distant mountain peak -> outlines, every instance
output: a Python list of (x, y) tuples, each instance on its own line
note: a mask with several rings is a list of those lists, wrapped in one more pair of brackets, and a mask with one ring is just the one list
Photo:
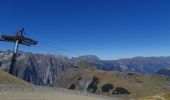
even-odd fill
[(94, 59), (98, 59), (99, 61), (99, 58), (95, 55), (82, 55), (84, 56), (80, 56), (77, 58), (81, 58)]
[(100, 61), (100, 59), (95, 55), (82, 55), (84, 56), (75, 57), (77, 58), (72, 58), (72, 60), (79, 61), (93, 62)]

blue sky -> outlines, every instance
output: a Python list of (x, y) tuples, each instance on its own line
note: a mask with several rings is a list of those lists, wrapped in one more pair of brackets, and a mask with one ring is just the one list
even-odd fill
[[(60, 54), (65, 55), (70, 57), (72, 56), (87, 55), (91, 54), (96, 55), (102, 59), (113, 59), (126, 58), (138, 56), (170, 56), (170, 0), (14, 0), (0, 0), (0, 33), (4, 33), (11, 34), (15, 33), (20, 27), (24, 26), (26, 30), (26, 35), (35, 39), (39, 41), (39, 45), (30, 47), (21, 46), (20, 50), (25, 51), (30, 51), (36, 53), (45, 53)], [(13, 48), (13, 44), (0, 42), (0, 50), (5, 50)]]

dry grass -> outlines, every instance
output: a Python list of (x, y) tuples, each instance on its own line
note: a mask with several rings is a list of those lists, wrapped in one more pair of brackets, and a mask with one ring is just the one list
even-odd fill
[(16, 78), (16, 77), (9, 74), (5, 72), (0, 70), (0, 84), (13, 85), (17, 85), (27, 87), (33, 86), (31, 84), (26, 82), (26, 81)]
[[(58, 89), (46, 87), (42, 87), (34, 86), (30, 84), (23, 80), (16, 78), (16, 77), (9, 74), (3, 71), (0, 71), (0, 100), (109, 100), (105, 98), (100, 96), (99, 97), (86, 95), (86, 96), (82, 94), (75, 94), (71, 92), (67, 92), (67, 91)], [(120, 99), (116, 99), (114, 100), (118, 100)]]
[(164, 96), (165, 99), (170, 100), (170, 91), (169, 93), (165, 93)]
[[(91, 77), (98, 76), (96, 77), (100, 78), (100, 82), (98, 85), (97, 95), (98, 94), (99, 94), (106, 95), (104, 94), (103, 94), (101, 88), (103, 84), (109, 83), (113, 84), (114, 87), (123, 87), (129, 90), (132, 94), (128, 96), (126, 95), (121, 95), (117, 97), (120, 97), (128, 99), (133, 98), (136, 100), (138, 98), (142, 98), (137, 100), (170, 100), (170, 93), (167, 93), (165, 89), (162, 87), (165, 80), (159, 77), (154, 77), (146, 76), (141, 74), (131, 73), (134, 75), (128, 75), (128, 73), (117, 73), (101, 71), (96, 71), (82, 70), (84, 71), (79, 71), (72, 73), (73, 74), (68, 73), (67, 76), (63, 76), (61, 81), (59, 82), (65, 82), (61, 84), (65, 84), (66, 86), (71, 83), (74, 79), (78, 79), (80, 77), (84, 78), (87, 77)], [(74, 94), (64, 93), (63, 92), (51, 91), (42, 92), (38, 91), (25, 92), (19, 91), (16, 90), (16, 92), (12, 91), (10, 92), (9, 90), (8, 92), (0, 91), (0, 100), (68, 100), (66, 99), (73, 100), (105, 100), (107, 99), (98, 98), (90, 96), (86, 96)], [(5, 72), (1, 71), (0, 72), (0, 84), (12, 85), (16, 85), (26, 87), (32, 87), (33, 89), (32, 85)], [(150, 96), (150, 95), (154, 95), (155, 96)], [(117, 100), (119, 99), (115, 99), (113, 100)], [(155, 95), (158, 94), (160, 95)]]
[(137, 98), (142, 97), (159, 94), (160, 93), (168, 91), (169, 90), (164, 89), (163, 85), (165, 80), (163, 80), (160, 78), (147, 76), (145, 75), (135, 73), (131, 73), (135, 75), (128, 75), (128, 73), (117, 73), (101, 71), (94, 71), (84, 70), (82, 71), (78, 71), (71, 74), (68, 73), (69, 75), (69, 77), (67, 76), (63, 76), (61, 80), (57, 81), (60, 82), (66, 82), (66, 80), (68, 84), (65, 83), (65, 86), (69, 86), (70, 83), (72, 83), (73, 79), (78, 79), (80, 77), (84, 78), (87, 77), (91, 77), (95, 76), (99, 78), (100, 79), (100, 83), (98, 85), (97, 94), (104, 95), (101, 88), (104, 84), (108, 83), (113, 84), (114, 87), (123, 87), (129, 90), (132, 94), (130, 95), (121, 95), (117, 97), (130, 98)]
[(99, 98), (97, 97), (85, 96), (73, 94), (66, 94), (58, 92), (46, 92), (48, 93), (42, 92), (43, 93), (35, 92), (24, 93), (22, 92), (0, 92), (0, 100), (108, 100), (106, 99)]
[(152, 96), (150, 96), (139, 99), (137, 100), (170, 100), (170, 92), (168, 93), (164, 93)]

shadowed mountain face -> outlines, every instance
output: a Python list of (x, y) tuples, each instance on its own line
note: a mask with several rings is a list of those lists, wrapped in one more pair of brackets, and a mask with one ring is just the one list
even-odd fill
[(170, 76), (170, 69), (163, 69), (159, 70), (156, 74), (161, 75)]
[[(39, 54), (25, 53), (21, 52), (23, 53), (19, 53), (16, 66), (15, 68), (16, 72), (13, 74), (15, 74), (20, 78), (25, 80), (31, 83), (38, 85), (48, 85), (52, 84), (54, 80), (56, 80), (58, 75), (59, 75), (70, 66), (71, 66), (71, 64), (70, 60), (66, 57), (61, 56), (43, 55)], [(9, 52), (0, 53), (0, 67), (1, 69), (8, 68), (10, 63), (10, 59), (12, 55), (11, 52), (7, 51)]]
[[(65, 71), (72, 69), (75, 70), (82, 69), (95, 69), (107, 71), (115, 71), (126, 72), (131, 71), (138, 72), (146, 74), (153, 74), (157, 72), (159, 70), (168, 68), (170, 65), (170, 57), (138, 57), (130, 59), (110, 60), (101, 60), (95, 56), (91, 55), (86, 56), (82, 56), (75, 58), (70, 59), (66, 57), (62, 56), (42, 54), (36, 54), (20, 52), (18, 56), (17, 63), (15, 69), (16, 70), (14, 74), (15, 74), (20, 78), (37, 85), (51, 85), (54, 81), (58, 79), (59, 76), (65, 73)], [(11, 57), (12, 55), (11, 51), (7, 51), (3, 52), (1, 50), (0, 55), (0, 69), (8, 69), (10, 62)]]

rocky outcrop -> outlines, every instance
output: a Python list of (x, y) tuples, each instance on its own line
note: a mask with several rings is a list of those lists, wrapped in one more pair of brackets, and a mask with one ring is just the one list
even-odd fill
[(91, 77), (81, 78), (81, 77), (72, 82), (70, 86), (69, 85), (68, 89), (75, 90), (79, 90), (87, 92), (87, 90), (89, 86), (93, 80)]
[[(16, 76), (27, 81), (36, 85), (50, 85), (57, 79), (58, 75), (64, 72), (64, 70), (65, 70), (72, 65), (70, 61), (67, 57), (60, 56), (48, 55), (37, 54), (27, 53), (20, 52), (18, 56), (17, 63), (15, 67), (16, 73), (12, 73), (15, 74), (16, 74)], [(13, 54), (9, 51), (8, 51), (4, 53), (0, 53), (0, 67), (1, 69), (8, 68), (10, 63), (10, 59), (12, 55)]]

